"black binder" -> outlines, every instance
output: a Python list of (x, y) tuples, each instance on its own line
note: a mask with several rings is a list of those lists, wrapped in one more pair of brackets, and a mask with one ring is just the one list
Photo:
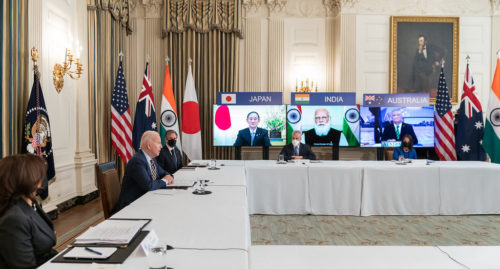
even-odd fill
[[(105, 259), (97, 259), (79, 258), (81, 259), (73, 258), (64, 258), (64, 255), (74, 247), (68, 248), (51, 261), (53, 263), (99, 263), (116, 264), (120, 264), (124, 262), (131, 254), (143, 240), (147, 235), (150, 231), (140, 231), (136, 237), (125, 247), (119, 247), (109, 258)], [(98, 246), (104, 246), (103, 244)]]

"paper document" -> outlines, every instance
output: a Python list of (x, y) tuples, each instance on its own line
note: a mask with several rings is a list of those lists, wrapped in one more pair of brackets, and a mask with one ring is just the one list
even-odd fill
[(142, 228), (149, 220), (130, 220), (108, 219), (96, 226), (90, 228), (85, 232), (81, 235), (75, 239), (75, 244), (128, 244), (133, 238)]
[(74, 247), (74, 248), (67, 252), (64, 256), (64, 258), (85, 259), (106, 259), (110, 257), (117, 249), (116, 247), (93, 247), (89, 249), (90, 248), (82, 247)]

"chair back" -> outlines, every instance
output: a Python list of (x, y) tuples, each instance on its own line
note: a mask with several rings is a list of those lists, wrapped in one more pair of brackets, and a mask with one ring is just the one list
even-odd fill
[(385, 148), (384, 151), (385, 155), (384, 153), (385, 160), (393, 160), (394, 148)]
[(101, 201), (103, 209), (104, 216), (107, 220), (114, 212), (118, 203), (121, 187), (119, 179), (118, 172), (116, 169), (115, 162), (110, 162), (96, 165), (97, 171), (97, 178), (101, 196)]

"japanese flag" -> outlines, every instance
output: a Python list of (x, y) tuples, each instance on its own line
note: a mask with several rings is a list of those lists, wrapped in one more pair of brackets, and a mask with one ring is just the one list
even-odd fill
[(221, 94), (221, 104), (236, 104), (236, 94), (232, 93), (233, 94)]

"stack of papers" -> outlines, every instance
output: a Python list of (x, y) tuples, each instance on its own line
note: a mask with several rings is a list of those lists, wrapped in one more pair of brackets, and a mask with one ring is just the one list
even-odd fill
[(64, 258), (77, 259), (106, 259), (110, 257), (117, 249), (116, 247), (94, 247), (89, 250), (89, 248), (81, 247), (74, 247), (64, 255)]
[(116, 219), (108, 219), (96, 226), (90, 228), (85, 232), (81, 235), (75, 239), (75, 244), (121, 244), (119, 245), (128, 244), (135, 236), (150, 220), (138, 220)]

